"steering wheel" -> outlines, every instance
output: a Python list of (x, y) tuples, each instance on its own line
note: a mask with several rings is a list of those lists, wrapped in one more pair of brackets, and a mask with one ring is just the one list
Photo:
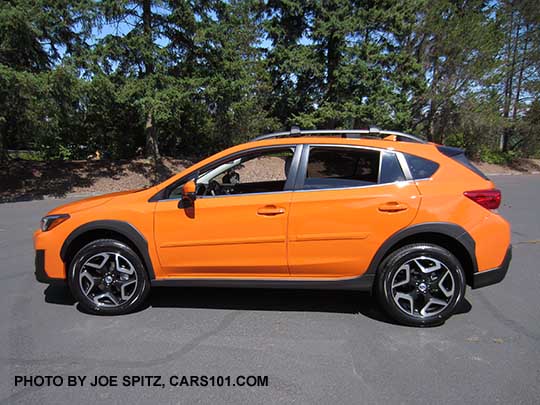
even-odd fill
[(233, 170), (229, 170), (223, 178), (223, 183), (226, 184), (236, 185), (236, 184), (240, 183), (240, 177), (239, 173)]
[(208, 185), (208, 187), (205, 194), (208, 195), (214, 196), (223, 194), (223, 189), (221, 185), (215, 180), (211, 180)]

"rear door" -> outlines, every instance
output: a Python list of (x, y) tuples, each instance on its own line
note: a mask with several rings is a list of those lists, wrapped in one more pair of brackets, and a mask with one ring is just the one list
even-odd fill
[(365, 272), (378, 248), (394, 233), (412, 222), (416, 214), (420, 200), (418, 191), (413, 181), (407, 181), (403, 173), (396, 152), (346, 146), (311, 145), (305, 146), (299, 170), (296, 189), (292, 197), (289, 217), (288, 240), (288, 258), (291, 275), (299, 277), (339, 277), (356, 276)]

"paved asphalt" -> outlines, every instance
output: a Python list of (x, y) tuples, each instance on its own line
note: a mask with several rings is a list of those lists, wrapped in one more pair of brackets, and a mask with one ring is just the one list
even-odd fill
[[(109, 402), (126, 403), (384, 403), (538, 403), (540, 395), (540, 218), (538, 211), (540, 200), (540, 176), (501, 176), (494, 179), (503, 192), (504, 204), (501, 211), (513, 224), (514, 257), (509, 274), (502, 284), (467, 292), (467, 304), (442, 327), (419, 329), (391, 324), (368, 296), (360, 293), (257, 290), (157, 289), (152, 292), (149, 307), (137, 313), (120, 317), (98, 317), (80, 313), (66, 289), (46, 287), (34, 281), (31, 235), (43, 213), (65, 201), (47, 200), (0, 205), (0, 402), (49, 404)], [(153, 387), (15, 387), (15, 375), (80, 375), (92, 379), (96, 375), (132, 376), (137, 375), (158, 375), (167, 383), (170, 375), (268, 375), (268, 387)]]

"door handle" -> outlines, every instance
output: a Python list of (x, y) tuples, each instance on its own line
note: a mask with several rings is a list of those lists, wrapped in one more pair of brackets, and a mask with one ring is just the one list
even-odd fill
[(401, 203), (396, 201), (392, 201), (379, 205), (378, 210), (382, 212), (398, 212), (403, 211), (408, 209), (408, 205), (404, 203)]
[(262, 207), (257, 210), (257, 214), (259, 215), (270, 216), (280, 215), (285, 213), (285, 209), (281, 207), (278, 207), (274, 205), (267, 205), (263, 207)]

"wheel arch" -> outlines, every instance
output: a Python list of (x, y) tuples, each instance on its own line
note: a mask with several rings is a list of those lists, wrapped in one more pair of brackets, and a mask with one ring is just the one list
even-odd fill
[(473, 274), (477, 272), (478, 269), (475, 252), (475, 241), (466, 230), (457, 224), (441, 222), (433, 222), (414, 225), (403, 229), (395, 233), (383, 243), (373, 258), (368, 269), (367, 273), (371, 273), (376, 274), (380, 264), (388, 254), (405, 245), (415, 243), (423, 242), (436, 244), (449, 250), (461, 263), (465, 272), (467, 284), (472, 285)]
[(155, 279), (155, 275), (151, 260), (148, 251), (148, 243), (146, 239), (139, 230), (129, 223), (124, 221), (112, 220), (99, 220), (84, 224), (73, 230), (63, 243), (60, 253), (61, 258), (67, 267), (78, 251), (85, 245), (95, 240), (105, 238), (118, 240), (129, 245), (142, 260), (148, 273), (150, 280)]

